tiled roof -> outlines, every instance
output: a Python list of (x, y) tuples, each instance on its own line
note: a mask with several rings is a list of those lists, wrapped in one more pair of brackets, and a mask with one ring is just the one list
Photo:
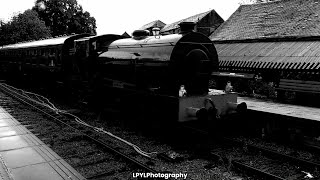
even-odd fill
[(143, 30), (145, 30), (151, 27), (160, 27), (158, 28), (163, 27), (166, 25), (166, 24), (159, 20), (156, 20), (151, 22), (147, 24), (146, 24), (140, 28), (138, 29)]
[(178, 24), (182, 22), (194, 22), (196, 23), (208, 14), (213, 11), (215, 10), (211, 10), (209, 11), (195, 15), (181, 20), (170, 24), (167, 24), (161, 31), (161, 32), (165, 32), (173, 29), (179, 28), (179, 25)]
[(280, 37), (295, 37), (318, 36), (320, 35), (320, 4), (319, 0), (284, 0), (275, 2), (247, 5), (242, 5), (233, 13), (231, 17), (220, 26), (214, 33), (210, 35), (210, 39), (215, 41), (226, 40), (260, 39)]

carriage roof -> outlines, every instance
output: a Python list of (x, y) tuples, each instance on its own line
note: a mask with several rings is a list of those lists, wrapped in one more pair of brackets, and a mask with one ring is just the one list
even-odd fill
[(91, 36), (88, 34), (78, 34), (76, 35), (71, 35), (59, 37), (47, 39), (40, 40), (27, 42), (23, 42), (14, 44), (7, 45), (0, 47), (0, 50), (11, 49), (18, 49), (25, 48), (40, 47), (49, 46), (62, 45), (68, 40), (76, 39), (81, 38), (87, 36)]

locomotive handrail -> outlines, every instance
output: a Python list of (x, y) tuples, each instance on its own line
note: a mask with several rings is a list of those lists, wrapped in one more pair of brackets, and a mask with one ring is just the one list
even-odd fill
[(190, 42), (180, 42), (178, 43), (185, 44), (190, 44), (201, 45), (205, 44), (206, 45), (211, 45), (214, 43), (204, 43)]
[(119, 45), (109, 46), (109, 49), (113, 49), (126, 48), (134, 48), (149, 47), (155, 47), (170, 46), (175, 46), (175, 43), (173, 42), (169, 42), (165, 43), (158, 43), (146, 44), (148, 43), (140, 44), (124, 45)]

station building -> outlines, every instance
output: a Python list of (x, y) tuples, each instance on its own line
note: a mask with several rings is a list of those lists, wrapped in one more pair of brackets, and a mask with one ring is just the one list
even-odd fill
[(253, 4), (249, 5), (242, 5), (216, 30), (208, 37), (213, 41), (218, 52), (220, 71), (245, 72), (252, 72), (252, 73), (268, 71), (266, 77), (277, 78), (272, 76), (277, 75), (286, 76), (285, 78), (291, 79), (310, 80), (319, 81), (320, 57), (320, 2), (317, 0), (283, 0), (273, 2)]
[(163, 34), (172, 34), (179, 33), (180, 31), (179, 23), (184, 22), (193, 22), (196, 24), (195, 29), (196, 32), (200, 32), (208, 36), (218, 28), (224, 21), (220, 16), (215, 10), (209, 10), (211, 11), (204, 12), (178, 21), (170, 24), (168, 24), (161, 29), (160, 33)]
[(156, 20), (151, 22), (147, 24), (146, 24), (139, 28), (141, 30), (149, 30), (147, 31), (152, 32), (152, 29), (155, 28), (159, 28), (161, 30), (166, 24), (159, 20)]
[(194, 22), (196, 25), (194, 30), (197, 32), (200, 32), (208, 36), (218, 28), (224, 21), (220, 16), (220, 15), (215, 12), (215, 10), (209, 10), (211, 11), (204, 12), (178, 21), (170, 24), (166, 24), (159, 20), (153, 21), (139, 28), (141, 30), (148, 30), (152, 33), (152, 29), (156, 27), (160, 29), (160, 33), (163, 35), (179, 33), (180, 31), (179, 23), (184, 22)]

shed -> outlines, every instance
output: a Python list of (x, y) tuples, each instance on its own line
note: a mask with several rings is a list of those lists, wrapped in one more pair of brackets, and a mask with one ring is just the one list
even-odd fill
[(196, 32), (200, 32), (208, 36), (220, 26), (224, 21), (220, 16), (215, 10), (211, 10), (206, 12), (205, 12), (195, 15), (192, 16), (167, 25), (163, 27), (160, 32), (162, 34), (170, 34), (179, 33), (180, 31), (179, 24), (182, 22), (192, 22), (196, 23), (195, 30)]
[(152, 32), (152, 29), (156, 27), (162, 29), (164, 27), (165, 27), (166, 24), (159, 20), (154, 20), (156, 21), (153, 21), (149, 23), (148, 23), (138, 29), (143, 30), (149, 30), (147, 31)]

